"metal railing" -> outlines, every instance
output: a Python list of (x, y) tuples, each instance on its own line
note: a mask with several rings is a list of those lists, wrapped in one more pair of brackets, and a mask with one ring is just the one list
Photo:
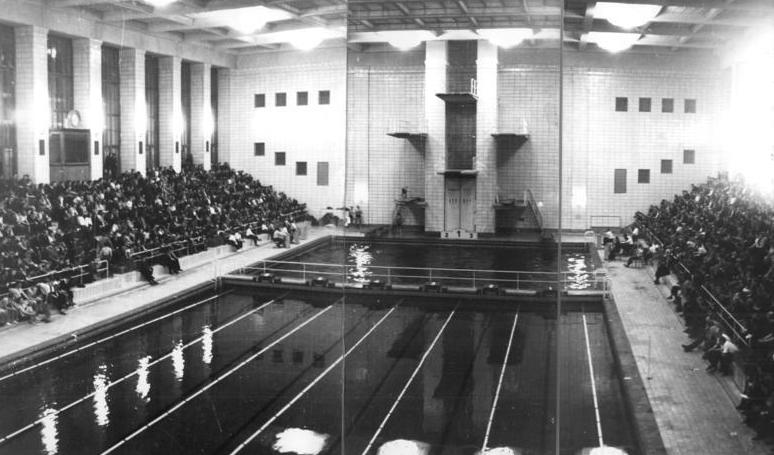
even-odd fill
[(530, 189), (526, 189), (524, 193), (524, 199), (529, 205), (534, 215), (540, 231), (542, 232), (543, 228), (543, 220), (542, 213), (539, 207), (536, 202), (533, 194)]
[[(88, 282), (91, 282), (88, 275), (92, 275), (92, 280), (96, 280), (105, 278), (109, 276), (109, 263), (105, 260), (99, 260), (92, 263), (54, 271), (28, 278), (23, 280), (33, 284), (24, 289), (29, 289), (40, 283), (46, 283), (54, 280), (56, 276), (67, 277), (73, 285), (82, 286)], [(0, 293), (0, 298), (8, 296), (8, 292)], [(96, 267), (93, 266), (96, 262)]]
[(440, 268), (428, 268), (393, 266), (359, 266), (355, 264), (330, 264), (271, 260), (238, 269), (234, 274), (247, 275), (258, 275), (264, 273), (271, 273), (277, 277), (300, 281), (307, 283), (318, 277), (323, 277), (330, 282), (358, 286), (377, 280), (386, 285), (423, 285), (433, 281), (444, 287), (481, 288), (490, 285), (502, 288), (521, 290), (594, 290), (607, 291), (609, 287), (606, 275), (588, 271), (548, 272), (487, 270)]

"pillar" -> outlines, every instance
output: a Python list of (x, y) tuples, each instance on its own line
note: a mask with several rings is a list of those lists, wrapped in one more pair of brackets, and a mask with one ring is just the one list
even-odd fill
[(447, 46), (447, 41), (426, 41), (425, 46), (426, 55), (425, 64), (425, 116), (428, 125), (427, 138), (425, 146), (425, 196), (427, 203), (425, 211), (425, 231), (442, 232), (444, 225), (444, 177), (437, 172), (445, 170), (446, 162), (446, 103), (435, 95), (446, 92)]
[(91, 172), (90, 177), (93, 181), (102, 177), (103, 169), (102, 137), (104, 118), (102, 103), (102, 70), (101, 66), (102, 42), (94, 39), (84, 38), (73, 40), (74, 100), (74, 107), (81, 115), (81, 123), (80, 128), (90, 130), (90, 163)]
[(146, 164), (144, 152), (147, 123), (147, 113), (145, 99), (145, 51), (132, 48), (121, 48), (120, 53), (120, 101), (121, 119), (120, 123), (121, 131), (121, 169), (126, 172), (131, 170), (138, 171), (145, 176), (146, 170)]
[(476, 208), (475, 223), (477, 232), (494, 233), (495, 214), (493, 206), (497, 192), (497, 146), (492, 134), (497, 132), (498, 124), (498, 47), (486, 40), (478, 40), (477, 75), (478, 98), (476, 120), (476, 168), (478, 172), (476, 180)]
[(176, 56), (166, 56), (159, 59), (159, 143), (160, 163), (161, 167), (172, 167), (178, 173), (182, 168), (180, 137), (182, 129), (181, 84), (181, 58)]
[(48, 136), (51, 116), (48, 97), (47, 41), (47, 29), (35, 26), (22, 26), (15, 28), (16, 58), (16, 89), (17, 123), (18, 173), (19, 177), (27, 175), (36, 183), (48, 183), (50, 179), (49, 171)]
[(218, 90), (218, 117), (217, 121), (219, 129), (218, 142), (218, 158), (221, 163), (234, 163), (232, 156), (233, 150), (231, 129), (231, 85), (232, 77), (231, 70), (226, 68), (219, 68), (217, 72), (218, 78), (218, 82), (217, 86)]
[(202, 164), (205, 170), (209, 170), (211, 166), (210, 157), (210, 142), (212, 135), (213, 124), (211, 104), (211, 65), (203, 63), (193, 63), (191, 69), (191, 150), (195, 164)]

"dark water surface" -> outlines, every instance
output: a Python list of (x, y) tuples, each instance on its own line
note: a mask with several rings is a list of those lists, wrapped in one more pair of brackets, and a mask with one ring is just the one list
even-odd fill
[[(118, 454), (228, 454), (249, 439), (239, 453), (252, 454), (292, 453), (294, 443), (309, 448), (321, 441), (321, 454), (361, 454), (373, 438), (370, 453), (397, 440), (408, 440), (432, 454), (473, 454), (481, 450), (508, 344), (512, 345), (489, 433), (489, 447), (514, 447), (531, 454), (553, 453), (556, 392), (556, 344), (560, 343), (563, 374), (560, 390), (562, 409), (561, 452), (569, 454), (598, 444), (581, 313), (563, 314), (560, 340), (556, 338), (557, 319), (533, 312), (519, 312), (518, 306), (503, 305), (501, 311), (477, 311), (475, 303), (462, 300), (442, 311), (425, 311), (429, 298), (387, 298), (235, 291), (52, 363), (0, 381), (0, 437), (5, 437), (41, 418), (38, 424), (0, 443), (0, 454), (99, 454), (113, 446)], [(634, 452), (630, 426), (627, 418), (602, 313), (586, 312), (605, 443)], [(144, 319), (148, 320), (203, 299), (197, 296)], [(518, 312), (515, 336), (511, 341), (510, 330)], [(114, 333), (143, 321), (132, 321)]]

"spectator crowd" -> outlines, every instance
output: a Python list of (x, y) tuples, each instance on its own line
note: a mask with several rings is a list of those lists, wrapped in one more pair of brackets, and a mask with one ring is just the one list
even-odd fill
[(172, 274), (181, 271), (175, 250), (195, 251), (226, 242), (240, 248), (242, 234), (255, 242), (259, 233), (273, 234), (275, 230), (293, 226), (294, 218), (306, 216), (305, 205), (268, 186), (263, 186), (249, 174), (231, 169), (226, 163), (207, 171), (199, 166), (176, 172), (171, 168), (149, 171), (147, 176), (134, 172), (123, 173), (109, 179), (35, 184), (27, 178), (0, 181), (0, 326), (20, 320), (48, 320), (50, 307), (63, 311), (72, 303), (72, 286), (93, 280), (97, 268), (106, 263), (109, 271), (119, 267), (136, 268), (153, 285), (152, 264), (159, 263), (167, 266)]
[(742, 400), (738, 407), (745, 417), (745, 421), (756, 431), (758, 439), (774, 439), (774, 309), (771, 304), (774, 293), (774, 206), (771, 199), (752, 190), (742, 182), (725, 179), (711, 179), (705, 184), (697, 185), (670, 200), (664, 200), (657, 206), (651, 206), (646, 214), (638, 213), (636, 225), (645, 229), (664, 244), (658, 258), (657, 281), (670, 271), (678, 277), (679, 285), (673, 287), (670, 296), (685, 319), (687, 332), (692, 341), (682, 346), (685, 351), (702, 348), (709, 364), (708, 371), (732, 372), (731, 362), (739, 346), (746, 347), (737, 358), (745, 373), (746, 383)]

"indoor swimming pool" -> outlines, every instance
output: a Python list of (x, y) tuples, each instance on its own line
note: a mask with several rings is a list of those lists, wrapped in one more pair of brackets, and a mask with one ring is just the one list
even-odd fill
[[(365, 296), (307, 291), (259, 290), (228, 286), (217, 293), (204, 292), (97, 335), (71, 343), (43, 357), (31, 358), (0, 371), (0, 454), (274, 454), (279, 453), (376, 454), (380, 453), (473, 455), (485, 448), (502, 448), (497, 453), (552, 454), (558, 434), (562, 454), (575, 454), (585, 448), (603, 445), (622, 448), (629, 454), (638, 453), (601, 303), (589, 301), (568, 305), (558, 321), (555, 306), (541, 311), (523, 309), (517, 302), (481, 306), (481, 297), (446, 300), (438, 306), (432, 296)], [(557, 433), (556, 399), (560, 400), (560, 427)], [(556, 363), (562, 368), (557, 387)]]

